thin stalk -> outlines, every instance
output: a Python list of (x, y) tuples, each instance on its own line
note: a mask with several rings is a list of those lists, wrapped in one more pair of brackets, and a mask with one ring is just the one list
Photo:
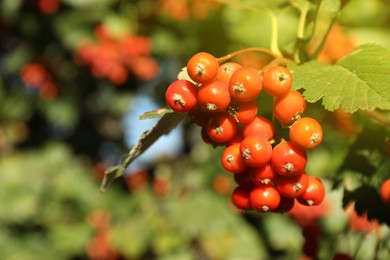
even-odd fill
[(268, 12), (271, 20), (271, 38), (270, 47), (271, 51), (277, 55), (278, 57), (283, 56), (278, 46), (278, 21), (276, 15), (271, 11)]
[(320, 43), (317, 47), (313, 53), (310, 57), (313, 59), (317, 58), (321, 51), (322, 51), (323, 47), (325, 44), (327, 39), (330, 32), (333, 27), (333, 26), (336, 21), (338, 16), (336, 14), (332, 19), (327, 29), (327, 30), (322, 38)]
[(302, 9), (301, 8), (301, 13), (299, 19), (298, 28), (297, 37), (298, 39), (302, 39), (304, 38), (305, 30), (306, 21), (307, 15), (310, 9), (310, 3), (311, 2), (307, 1)]
[(377, 111), (373, 110), (364, 110), (363, 113), (380, 123), (384, 125), (385, 126), (390, 128), (390, 119)]
[(275, 58), (282, 57), (275, 53), (271, 50), (265, 49), (266, 48), (254, 47), (249, 47), (251, 48), (247, 48), (236, 51), (228, 54), (219, 58), (218, 57), (218, 62), (221, 63), (225, 62), (230, 59), (236, 56), (249, 52), (257, 52), (265, 54)]
[[(304, 39), (307, 15), (310, 9), (310, 3), (311, 2), (307, 1), (304, 6), (304, 7), (300, 9), (300, 15), (298, 23), (297, 40), (298, 42)], [(300, 50), (301, 49), (297, 48), (294, 53), (294, 59), (297, 64), (301, 63)]]

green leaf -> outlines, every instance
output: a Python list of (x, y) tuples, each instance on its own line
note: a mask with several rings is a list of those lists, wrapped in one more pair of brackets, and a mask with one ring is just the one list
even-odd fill
[(303, 94), (308, 102), (315, 102), (321, 99), (325, 109), (332, 111), (341, 108), (348, 112), (354, 112), (358, 110), (373, 109), (390, 109), (390, 50), (386, 48), (376, 45), (363, 45), (349, 55), (333, 65), (324, 64), (317, 61), (311, 61), (299, 66), (290, 65), (290, 69), (293, 71), (294, 79), (293, 88), (296, 89), (304, 88)]
[(345, 190), (343, 200), (343, 207), (344, 207), (354, 201), (354, 206), (356, 213), (360, 216), (366, 215), (369, 220), (376, 220), (380, 223), (384, 223), (390, 226), (390, 204), (386, 203), (382, 201), (378, 191), (377, 187), (373, 187), (368, 185), (363, 185), (352, 191)]
[(173, 111), (172, 109), (164, 108), (160, 108), (155, 110), (146, 112), (141, 115), (140, 115), (139, 119), (143, 120), (146, 119), (159, 118), (168, 113), (172, 113)]
[(384, 127), (380, 125), (366, 123), (365, 127), (359, 134), (352, 145), (349, 147), (349, 151), (344, 159), (344, 163), (339, 167), (337, 175), (341, 175), (344, 171), (352, 171), (363, 176), (370, 177), (375, 175), (377, 170), (385, 161), (389, 159), (387, 153), (385, 149), (385, 139), (388, 134), (388, 130)]
[(136, 145), (133, 146), (124, 160), (121, 165), (113, 166), (106, 170), (105, 175), (100, 188), (101, 192), (104, 192), (107, 185), (114, 179), (122, 176), (126, 168), (138, 157), (150, 147), (154, 143), (162, 136), (170, 132), (180, 121), (184, 119), (186, 113), (165, 113), (161, 118), (151, 129), (143, 133), (140, 137)]
[(340, 0), (324, 0), (322, 4), (323, 4), (324, 8), (334, 15), (337, 15), (340, 10), (341, 4)]

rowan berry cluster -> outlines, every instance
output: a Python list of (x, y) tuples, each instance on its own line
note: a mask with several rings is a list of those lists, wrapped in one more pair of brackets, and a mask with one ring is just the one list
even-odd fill
[(149, 80), (158, 75), (159, 67), (156, 61), (151, 56), (151, 46), (150, 39), (144, 36), (132, 35), (114, 35), (107, 26), (100, 25), (96, 27), (94, 32), (98, 42), (87, 39), (81, 42), (75, 53), (76, 62), (81, 65), (85, 65), (89, 66), (91, 73), (97, 78), (106, 78), (114, 84), (119, 85), (123, 84), (128, 80), (129, 76), (144, 80)]
[(26, 86), (26, 88), (30, 93), (37, 94), (42, 98), (46, 100), (52, 100), (56, 98), (59, 94), (60, 90), (58, 86), (55, 82), (50, 72), (44, 66), (39, 63), (31, 62), (33, 63), (28, 63), (21, 68), (20, 75), (21, 79)]
[[(180, 79), (173, 82), (166, 90), (166, 102), (175, 112), (187, 112), (201, 128), (202, 137), (204, 141), (213, 145), (225, 145), (220, 161), (224, 169), (232, 173), (237, 186), (232, 193), (232, 201), (240, 209), (262, 212), (286, 212), (290, 210), (296, 201), (307, 206), (320, 204), (323, 200), (325, 195), (325, 190), (321, 180), (306, 173), (307, 151), (317, 147), (322, 141), (323, 134), (321, 125), (314, 119), (310, 117), (301, 117), (306, 108), (306, 101), (300, 92), (291, 89), (293, 77), (289, 70), (282, 66), (273, 66), (261, 73), (252, 67), (243, 67), (239, 64), (234, 62), (227, 62), (220, 64), (217, 58), (208, 53), (200, 52), (191, 57), (186, 67), (189, 79)], [(274, 97), (273, 113), (276, 120), (270, 120), (258, 113), (258, 97), (262, 90)], [(289, 132), (289, 140), (284, 140), (275, 136), (275, 129), (274, 125), (278, 120)]]

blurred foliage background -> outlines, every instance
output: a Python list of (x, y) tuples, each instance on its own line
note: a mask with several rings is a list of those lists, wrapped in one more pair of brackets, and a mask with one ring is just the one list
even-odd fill
[[(352, 174), (341, 174), (339, 168), (362, 125), (373, 124), (340, 110), (330, 114), (318, 104), (309, 104), (308, 111), (321, 121), (325, 130), (325, 139), (322, 147), (309, 154), (308, 172), (323, 179), (328, 188), (326, 202), (310, 209), (297, 207), (287, 214), (257, 214), (240, 212), (229, 202), (234, 183), (233, 179), (219, 164), (221, 148), (213, 148), (202, 142), (198, 128), (188, 123), (182, 124), (155, 144), (126, 170), (126, 174), (109, 185), (105, 194), (98, 189), (106, 168), (119, 163), (130, 147), (134, 145), (141, 134), (155, 123), (154, 119), (138, 120), (141, 113), (164, 107), (164, 91), (192, 55), (199, 51), (207, 51), (218, 57), (244, 47), (269, 47), (271, 28), (269, 16), (261, 8), (268, 8), (275, 12), (279, 25), (279, 48), (286, 53), (293, 49), (299, 15), (295, 7), (305, 1), (260, 1), (162, 0), (4, 0), (0, 2), (0, 229), (0, 259), (236, 259), (330, 259), (336, 254), (362, 259), (390, 259), (390, 238), (389, 228), (354, 212), (352, 205), (343, 205), (344, 191), (338, 182), (355, 187), (361, 180)], [(322, 62), (333, 63), (362, 43), (375, 43), (390, 47), (390, 2), (378, 0), (355, 0), (345, 1), (323, 0), (322, 19), (317, 23), (325, 28), (334, 6), (343, 6), (340, 15), (319, 58)], [(270, 60), (260, 55), (246, 54), (236, 58), (239, 63), (260, 68)], [(259, 113), (270, 116), (271, 106), (264, 102)], [(384, 178), (389, 176), (388, 164), (379, 172)], [(388, 130), (379, 129), (378, 138), (388, 134)]]

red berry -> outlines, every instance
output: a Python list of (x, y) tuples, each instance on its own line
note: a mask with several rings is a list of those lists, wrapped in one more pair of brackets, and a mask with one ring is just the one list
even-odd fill
[(274, 134), (274, 128), (271, 121), (266, 118), (261, 116), (256, 116), (251, 122), (247, 124), (242, 127), (243, 136), (245, 137), (253, 135), (257, 135), (265, 137), (267, 140), (271, 140), (273, 138)]
[(269, 94), (276, 97), (281, 96), (287, 93), (290, 89), (292, 85), (292, 80), (293, 82), (292, 76), (290, 72), (286, 67), (280, 66), (274, 66), (269, 69), (264, 73), (262, 81), (263, 87), (264, 90)]
[(236, 134), (238, 130), (237, 129), (236, 122), (231, 117), (226, 114), (222, 113), (222, 114), (217, 115), (210, 120), (207, 126), (207, 132), (211, 139), (218, 143), (225, 143), (231, 140)]
[(208, 133), (208, 131), (207, 127), (202, 127), (201, 130), (201, 137), (203, 141), (207, 144), (209, 144), (213, 146), (218, 146), (222, 144), (219, 142), (217, 142), (212, 139), (211, 138)]
[(249, 174), (252, 181), (255, 185), (272, 185), (274, 182), (276, 178), (277, 174), (268, 162), (267, 164), (261, 167), (257, 167), (249, 169)]
[(240, 102), (234, 101), (230, 104), (228, 112), (237, 122), (243, 124), (247, 124), (251, 122), (251, 121), (255, 119), (258, 111), (258, 106), (257, 102), (254, 100), (253, 101), (245, 102)]
[(186, 112), (190, 110), (196, 106), (197, 102), (197, 90), (195, 85), (189, 81), (185, 80), (176, 80), (169, 85), (166, 91), (165, 96), (166, 102), (170, 108), (177, 112)]
[(204, 83), (208, 81), (213, 80), (217, 73), (219, 67), (218, 60), (212, 55), (208, 53), (204, 52), (199, 52), (190, 58), (187, 64), (187, 70), (188, 74), (192, 80), (198, 83)]
[(247, 102), (255, 99), (260, 93), (262, 89), (262, 80), (259, 74), (254, 68), (250, 67), (243, 67), (236, 70), (231, 77), (229, 83), (229, 90), (232, 97), (234, 99), (241, 102)]
[(321, 180), (318, 178), (314, 176), (308, 176), (308, 186), (305, 191), (301, 196), (297, 198), (300, 203), (304, 205), (311, 206), (320, 204), (324, 199), (325, 197), (325, 188)]
[(275, 116), (280, 122), (285, 124), (290, 123), (297, 119), (301, 117), (301, 114), (305, 111), (306, 107), (306, 101), (300, 92), (295, 90), (291, 90), (284, 95), (276, 98), (274, 103), (273, 110)]
[(211, 81), (202, 85), (198, 90), (197, 97), (198, 103), (200, 107), (202, 107), (205, 111), (212, 112), (220, 112), (225, 110), (229, 106), (231, 98), (228, 89), (226, 85), (220, 81)]
[(286, 176), (278, 175), (278, 176), (276, 180), (276, 188), (280, 194), (286, 197), (291, 198), (296, 198), (302, 195), (306, 190), (308, 186), (308, 178), (307, 173), (303, 172), (299, 174), (294, 176)]
[(251, 205), (253, 209), (259, 212), (267, 212), (275, 210), (279, 205), (280, 203), (280, 196), (278, 192), (274, 187), (270, 186), (255, 186), (250, 192), (249, 197)]
[(249, 190), (246, 189), (242, 187), (238, 186), (233, 190), (231, 198), (233, 203), (236, 207), (240, 209), (247, 210), (251, 209), (251, 206), (249, 196)]
[(216, 79), (225, 83), (228, 87), (230, 79), (233, 73), (238, 69), (242, 67), (241, 65), (235, 62), (228, 62), (219, 66), (219, 68), (217, 72)]
[(297, 120), (293, 123), (291, 127), (289, 132), (290, 140), (294, 145), (302, 150), (310, 150), (318, 146), (322, 142), (323, 134), (322, 128), (320, 124), (314, 119), (309, 117), (305, 117)]
[(383, 202), (388, 203), (390, 203), (390, 179), (386, 179), (381, 185), (380, 190), (380, 196)]
[(306, 152), (300, 150), (296, 147), (289, 141), (282, 141), (274, 147), (271, 160), (271, 164), (275, 171), (281, 175), (287, 176), (291, 176), (300, 174), (304, 170), (306, 166), (307, 158)]
[(225, 148), (223, 152), (222, 153), (221, 159), (221, 163), (224, 169), (230, 172), (235, 173), (241, 173), (247, 170), (248, 166), (246, 164), (240, 153), (240, 144), (234, 144)]
[(246, 136), (242, 141), (240, 145), (241, 156), (243, 157), (247, 165), (253, 167), (260, 167), (266, 165), (270, 161), (272, 154), (272, 147), (268, 140), (261, 136)]

